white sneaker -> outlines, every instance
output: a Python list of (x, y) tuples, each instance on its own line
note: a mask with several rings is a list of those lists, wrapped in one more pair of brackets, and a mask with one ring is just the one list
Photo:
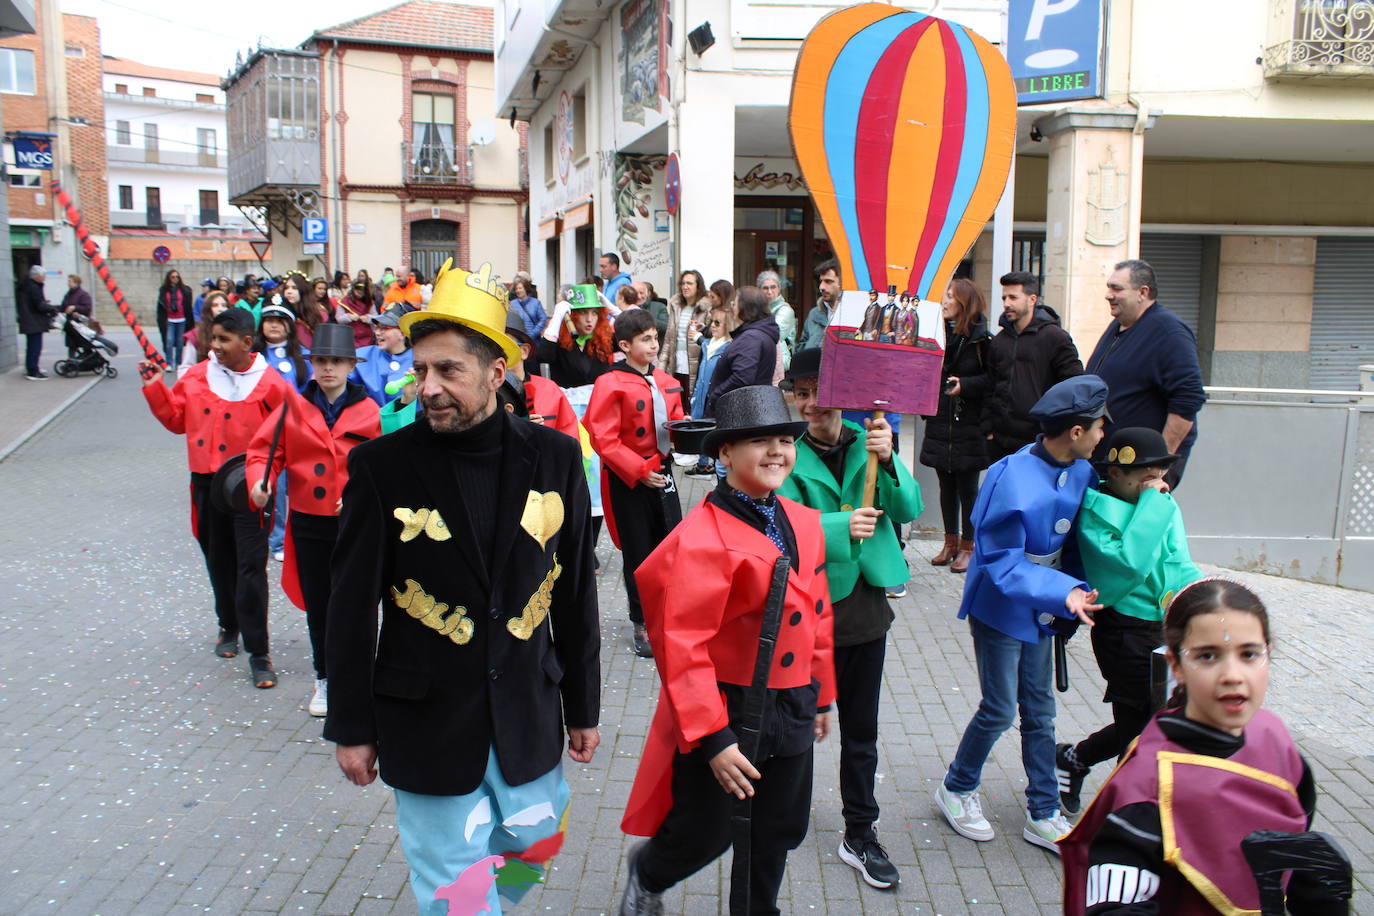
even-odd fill
[(275, 551), (272, 555), (273, 559), (278, 562), (284, 562), (284, 551)]
[(327, 715), (327, 679), (316, 679), (314, 683), (314, 690), (308, 705), (308, 711), (311, 716), (318, 717), (323, 717)]
[(965, 837), (977, 841), (984, 842), (992, 840), (995, 835), (991, 826), (982, 813), (980, 796), (977, 791), (965, 794), (953, 793), (945, 787), (942, 780), (935, 793), (935, 800), (940, 811), (956, 832)]
[(698, 455), (675, 454), (673, 461), (678, 467), (687, 468), (695, 466), (699, 459)]
[(1071, 830), (1073, 825), (1057, 810), (1047, 817), (1039, 820), (1032, 819), (1028, 812), (1026, 824), (1023, 831), (1023, 836), (1028, 842), (1046, 849), (1057, 855), (1061, 852), (1056, 842)]

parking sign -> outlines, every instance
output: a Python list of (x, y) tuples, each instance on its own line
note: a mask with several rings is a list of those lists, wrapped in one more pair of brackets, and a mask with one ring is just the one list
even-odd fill
[(303, 223), (303, 242), (307, 244), (328, 242), (328, 221), (323, 218), (304, 218)]

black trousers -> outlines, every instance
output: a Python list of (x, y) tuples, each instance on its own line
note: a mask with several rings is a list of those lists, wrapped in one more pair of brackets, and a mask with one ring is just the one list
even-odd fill
[(681, 509), (676, 485), (669, 462), (664, 462), (661, 472), (668, 478), (669, 486), (663, 490), (642, 484), (632, 488), (628, 486), (612, 471), (606, 470), (612, 512), (621, 544), (623, 576), (627, 594), (630, 620), (636, 624), (643, 624), (643, 610), (634, 576), (635, 570), (681, 520)]
[(242, 635), (244, 650), (251, 655), (266, 655), (270, 652), (267, 620), (268, 602), (266, 563), (268, 551), (268, 530), (260, 514), (251, 512), (223, 512), (215, 507), (210, 497), (211, 474), (192, 474), (192, 495), (197, 515), (197, 539), (204, 555), (214, 597), (216, 614), (221, 630)]
[(327, 678), (326, 661), (326, 624), (331, 585), (331, 557), (338, 533), (338, 519), (334, 516), (324, 516), (294, 511), (290, 512), (290, 532), (299, 581), (306, 606), (306, 615), (316, 679)]
[(1095, 626), (1090, 631), (1094, 654), (1107, 685), (1104, 701), (1112, 704), (1113, 722), (1079, 743), (1075, 750), (1080, 763), (1089, 766), (1119, 757), (1143, 730), (1153, 712), (1151, 697), (1151, 654), (1163, 641), (1162, 624), (1122, 614), (1109, 607), (1094, 615)]
[(979, 488), (980, 470), (949, 472), (937, 469), (941, 512), (945, 533), (955, 535), (962, 533), (963, 540), (973, 540), (973, 528), (971, 517)]
[(843, 816), (848, 837), (858, 838), (867, 836), (880, 815), (875, 795), (875, 783), (878, 759), (877, 746), (880, 691), (886, 644), (886, 634), (881, 638), (852, 646), (834, 647), (834, 662), (837, 684), (836, 703), (840, 737), (840, 785)]
[(689, 384), (689, 380), (687, 374), (674, 374), (673, 377), (682, 386), (681, 399), (685, 416), (690, 418), (692, 413), (691, 396), (692, 389)]
[[(699, 749), (674, 756), (672, 780), (674, 803), (659, 831), (648, 843), (638, 861), (639, 877), (646, 890), (662, 893), (720, 857), (732, 846), (731, 814), (735, 796), (727, 795), (716, 781), (703, 751)], [(754, 782), (750, 852), (750, 913), (766, 916), (778, 915), (777, 897), (784, 875), (788, 852), (798, 847), (806, 836), (809, 823), (814, 752), (810, 746), (803, 753), (766, 759), (758, 768), (762, 778)]]
[(38, 375), (41, 371), (40, 362), (44, 333), (25, 333), (26, 342), (25, 357), (26, 374), (31, 375)]

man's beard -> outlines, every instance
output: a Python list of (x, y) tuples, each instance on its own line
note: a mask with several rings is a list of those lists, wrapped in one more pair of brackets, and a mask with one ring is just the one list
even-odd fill
[[(460, 433), (470, 428), (484, 418), (465, 408), (461, 403), (447, 396), (435, 397), (437, 398), (421, 399), (426, 411), (425, 417), (433, 432), (442, 435), (448, 435)], [(432, 410), (452, 408), (453, 414), (441, 420), (435, 420)]]

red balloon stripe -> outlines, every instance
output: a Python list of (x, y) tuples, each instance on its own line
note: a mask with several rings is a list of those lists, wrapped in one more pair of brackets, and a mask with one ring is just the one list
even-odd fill
[(107, 264), (92, 239), (79, 211), (58, 181), (54, 180), (49, 184), (52, 192), (60, 205), (64, 208), (68, 220), (74, 227), (83, 251), (92, 261), (100, 278), (109, 292), (120, 313), (132, 331), (146, 358), (163, 370), (168, 366), (165, 358), (151, 344), (124, 297)]
[[(908, 290), (913, 293), (917, 291), (949, 210), (954, 185), (957, 177), (964, 139), (965, 123), (961, 118), (946, 118), (945, 131), (941, 134), (935, 176), (928, 213), (914, 259)], [(968, 89), (962, 54), (955, 37), (947, 23), (940, 21), (940, 35), (944, 48), (946, 72), (946, 102), (948, 111), (962, 111), (966, 109)]]

